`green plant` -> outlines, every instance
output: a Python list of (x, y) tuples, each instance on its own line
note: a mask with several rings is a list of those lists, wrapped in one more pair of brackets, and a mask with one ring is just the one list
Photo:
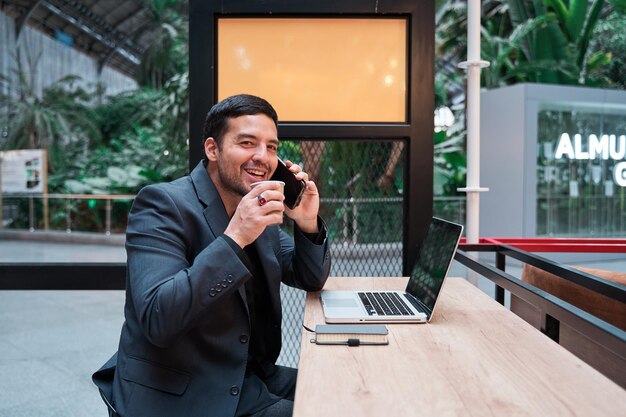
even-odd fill
[[(163, 106), (166, 100), (166, 95), (163, 91), (147, 88), (141, 88), (136, 90), (124, 92), (117, 95), (106, 98), (103, 103), (97, 106), (94, 110), (96, 117), (96, 121), (102, 134), (103, 143), (108, 145), (112, 141), (139, 127), (148, 127), (159, 130), (163, 125), (168, 123), (169, 116), (164, 119), (161, 116)], [(92, 142), (93, 146), (99, 144)]]
[(189, 84), (188, 69), (188, 31), (187, 0), (149, 0), (146, 5), (151, 19), (146, 25), (137, 31), (137, 36), (146, 39), (150, 39), (149, 45), (144, 52), (141, 59), (140, 68), (136, 78), (143, 91), (158, 92), (159, 98), (155, 100), (156, 108), (150, 107), (150, 116), (155, 122), (160, 124), (157, 129), (161, 131), (164, 142), (169, 149), (181, 149), (179, 144), (188, 142), (188, 114), (189, 110), (188, 97)]
[(22, 67), (19, 53), (16, 58), (18, 65), (12, 76), (0, 75), (0, 80), (8, 92), (0, 95), (0, 125), (7, 126), (7, 135), (0, 144), (1, 149), (47, 149), (50, 171), (64, 167), (67, 162), (65, 151), (67, 147), (82, 147), (90, 141), (97, 141), (100, 137), (100, 130), (94, 121), (95, 117), (90, 106), (93, 93), (80, 86), (81, 77), (71, 75), (62, 78), (44, 89), (40, 97), (36, 91), (35, 80), (40, 54), (35, 57), (28, 56), (27, 62), (29, 67), (26, 71)]
[(599, 51), (608, 51), (611, 55), (611, 62), (600, 67), (589, 75), (604, 82), (604, 84), (615, 88), (626, 89), (626, 9), (616, 9), (616, 10), (598, 22), (590, 42), (590, 54), (594, 55)]
[(86, 159), (80, 163), (75, 174), (64, 178), (62, 182), (64, 191), (69, 193), (118, 194), (135, 194), (145, 185), (153, 183), (172, 180), (181, 176), (187, 172), (187, 154), (186, 145), (181, 145), (179, 149), (169, 148), (159, 132), (147, 127), (142, 127), (125, 133), (122, 137), (112, 140), (109, 146), (100, 146), (93, 150)]
[(187, 5), (186, 0), (149, 0), (147, 4), (148, 15), (152, 18), (148, 24), (138, 30), (137, 36), (150, 39), (149, 45), (144, 52), (141, 59), (140, 69), (137, 79), (140, 85), (158, 89), (163, 88), (167, 82), (176, 76), (188, 71), (188, 61), (187, 46), (188, 42)]
[(181, 144), (188, 142), (189, 132), (188, 124), (189, 104), (188, 98), (189, 84), (188, 71), (175, 75), (166, 82), (163, 92), (165, 94), (159, 114), (160, 118), (166, 122), (163, 125), (166, 138), (166, 142), (170, 147), (175, 148)]
[[(516, 25), (520, 25), (533, 19), (545, 16), (552, 16), (545, 23), (531, 32), (521, 44), (524, 60), (528, 65), (524, 69), (522, 81), (559, 84), (597, 84), (596, 80), (589, 77), (597, 68), (610, 62), (610, 54), (600, 51), (588, 56), (589, 42), (604, 5), (604, 0), (569, 0), (545, 0), (541, 2), (537, 0), (508, 0), (511, 20)], [(518, 70), (518, 75), (523, 73)]]
[[(503, 34), (502, 26), (498, 29), (492, 21), (486, 21), (481, 30), (481, 56), (491, 64), (481, 71), (483, 85), (488, 88), (492, 88), (506, 85), (517, 79), (524, 78), (526, 74), (545, 69), (544, 65), (539, 62), (534, 62), (532, 67), (520, 63), (520, 50), (521, 46), (533, 32), (550, 23), (556, 21), (556, 17), (552, 15), (545, 15), (530, 19), (520, 24), (507, 35)], [(549, 62), (548, 67), (554, 64)]]
[(433, 182), (434, 190), (434, 194), (438, 196), (453, 196), (459, 194), (457, 188), (465, 186), (466, 166), (466, 158), (465, 151), (463, 147), (464, 139), (464, 124), (462, 120), (457, 122), (446, 131), (436, 132), (434, 136), (434, 177)]

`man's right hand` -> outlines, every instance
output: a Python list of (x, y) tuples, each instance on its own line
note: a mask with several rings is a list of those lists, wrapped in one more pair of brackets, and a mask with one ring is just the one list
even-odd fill
[[(226, 235), (235, 241), (239, 246), (243, 248), (255, 241), (258, 237), (265, 229), (269, 225), (281, 224), (283, 222), (284, 204), (284, 195), (279, 189), (277, 184), (271, 183), (263, 183), (256, 186), (247, 194), (242, 199), (238, 205), (224, 233)], [(265, 202), (262, 206), (259, 197), (261, 193)]]

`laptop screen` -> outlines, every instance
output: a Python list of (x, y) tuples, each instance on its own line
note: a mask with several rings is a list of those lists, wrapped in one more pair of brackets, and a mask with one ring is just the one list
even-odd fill
[(414, 296), (432, 311), (439, 293), (441, 289), (450, 265), (453, 259), (463, 226), (438, 219), (433, 218), (422, 244), (408, 283), (406, 291)]

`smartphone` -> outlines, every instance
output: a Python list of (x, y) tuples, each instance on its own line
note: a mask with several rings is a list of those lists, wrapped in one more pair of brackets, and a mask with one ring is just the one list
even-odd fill
[(270, 179), (284, 182), (285, 186), (284, 190), (285, 198), (284, 203), (288, 208), (292, 209), (298, 206), (306, 187), (306, 181), (297, 179), (294, 174), (288, 169), (283, 161), (279, 157), (277, 167), (273, 175)]

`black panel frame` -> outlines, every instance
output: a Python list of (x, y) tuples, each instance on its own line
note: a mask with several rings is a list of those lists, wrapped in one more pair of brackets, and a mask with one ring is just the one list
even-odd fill
[(435, 6), (434, 0), (345, 0), (338, 2), (331, 0), (309, 0), (296, 2), (292, 0), (269, 0), (261, 2), (253, 2), (242, 0), (224, 1), (189, 0), (189, 37), (190, 71), (189, 75), (190, 137), (189, 167), (191, 171), (204, 156), (202, 128), (208, 109), (217, 102), (216, 24), (218, 17), (374, 17), (405, 17), (408, 23), (407, 38), (407, 74), (408, 80), (407, 123), (278, 123), (279, 138), (294, 140), (400, 140), (405, 142), (406, 156), (403, 231), (403, 274), (408, 275), (417, 253), (417, 248), (423, 237), (432, 216), (433, 194), (434, 66)]
[(126, 263), (96, 263), (92, 262), (76, 263), (0, 263), (0, 290), (124, 290), (126, 286)]

